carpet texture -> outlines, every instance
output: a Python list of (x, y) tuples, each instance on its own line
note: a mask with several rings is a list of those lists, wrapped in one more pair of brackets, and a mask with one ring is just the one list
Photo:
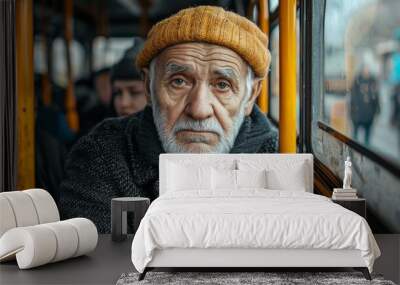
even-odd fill
[(190, 284), (237, 285), (256, 284), (279, 285), (315, 284), (334, 285), (359, 285), (357, 284), (396, 285), (392, 281), (384, 280), (382, 276), (372, 274), (373, 281), (366, 280), (360, 272), (148, 272), (144, 280), (138, 281), (139, 273), (128, 273), (122, 274), (116, 284), (119, 285), (128, 285), (141, 284), (139, 285), (154, 284), (161, 285), (165, 284), (178, 285)]

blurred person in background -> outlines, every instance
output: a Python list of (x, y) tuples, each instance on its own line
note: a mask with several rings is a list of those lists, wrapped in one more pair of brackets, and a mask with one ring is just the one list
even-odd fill
[(136, 57), (140, 50), (142, 49), (144, 41), (140, 37), (135, 37), (133, 46), (127, 50), (121, 60), (112, 67), (111, 72), (111, 80), (112, 96), (110, 108), (111, 112), (111, 116), (127, 116), (143, 110), (147, 104), (147, 99), (145, 93), (143, 80), (141, 78), (140, 71), (136, 68), (135, 63)]
[(371, 130), (375, 116), (380, 112), (379, 92), (377, 79), (372, 75), (367, 65), (362, 65), (360, 74), (357, 75), (351, 88), (350, 105), (350, 116), (353, 123), (353, 137), (357, 140), (359, 140), (359, 130), (364, 129), (364, 143), (368, 146), (370, 142)]

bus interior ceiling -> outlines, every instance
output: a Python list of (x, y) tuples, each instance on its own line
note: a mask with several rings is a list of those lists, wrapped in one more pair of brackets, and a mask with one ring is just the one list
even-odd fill
[(95, 0), (67, 1), (43, 0), (34, 2), (34, 28), (35, 35), (45, 34), (51, 39), (64, 34), (65, 7), (65, 3), (69, 2), (73, 2), (73, 13), (74, 27), (73, 34), (75, 39), (81, 42), (87, 42), (99, 35), (110, 37), (122, 37), (145, 36), (152, 25), (184, 8), (201, 5), (211, 5), (224, 7), (225, 9), (237, 10), (238, 3), (243, 1), (223, 0), (212, 1), (210, 0), (188, 0), (170, 1), (154, 0), (150, 1), (146, 0), (139, 1), (119, 0)]

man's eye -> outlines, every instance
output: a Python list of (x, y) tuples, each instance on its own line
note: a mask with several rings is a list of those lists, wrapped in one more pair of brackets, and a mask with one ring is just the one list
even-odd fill
[(181, 78), (176, 78), (171, 81), (172, 85), (176, 87), (180, 87), (184, 86), (185, 82), (186, 81)]
[(217, 83), (216, 86), (219, 89), (223, 91), (227, 90), (230, 86), (227, 82), (223, 81), (221, 81)]

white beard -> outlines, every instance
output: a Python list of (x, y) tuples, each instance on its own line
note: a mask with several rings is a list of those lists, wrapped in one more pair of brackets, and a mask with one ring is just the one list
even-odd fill
[[(245, 99), (241, 104), (238, 112), (233, 119), (233, 123), (231, 128), (226, 135), (221, 125), (215, 117), (203, 120), (194, 120), (190, 118), (185, 119), (179, 118), (171, 130), (167, 132), (166, 123), (166, 116), (165, 112), (161, 111), (157, 99), (152, 95), (152, 106), (154, 122), (156, 126), (160, 140), (164, 149), (168, 153), (184, 153), (193, 152), (186, 147), (176, 142), (176, 133), (182, 130), (207, 131), (216, 133), (219, 138), (219, 142), (210, 149), (202, 151), (197, 151), (200, 153), (229, 153), (232, 148), (245, 116)], [(206, 143), (206, 141), (199, 137), (194, 137), (192, 142), (201, 142)]]

